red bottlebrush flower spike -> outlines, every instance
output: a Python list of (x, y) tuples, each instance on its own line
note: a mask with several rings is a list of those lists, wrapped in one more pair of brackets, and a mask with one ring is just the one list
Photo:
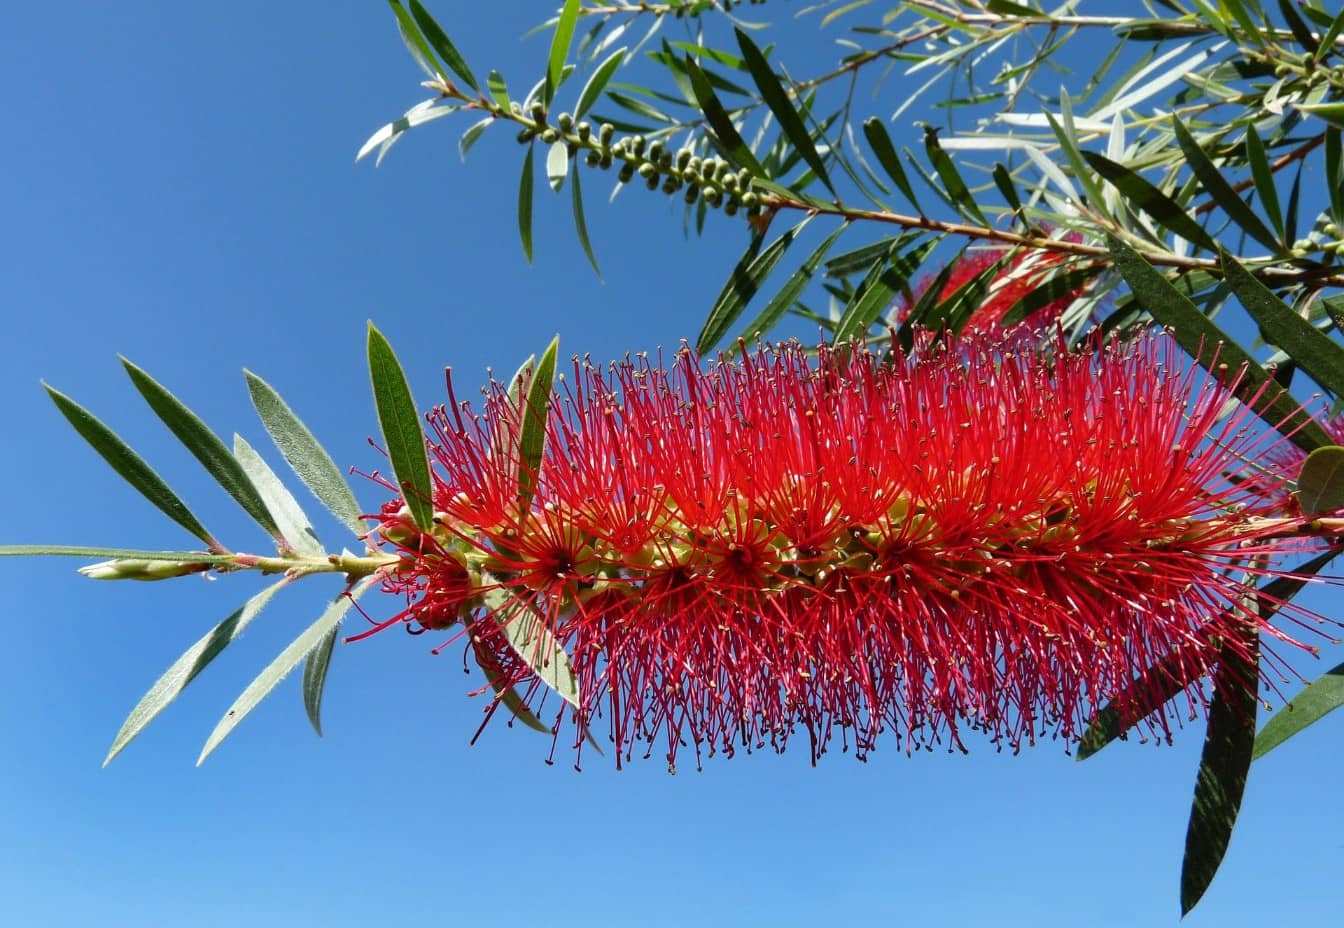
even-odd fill
[[(1068, 258), (1065, 254), (1037, 249), (1009, 249), (999, 247), (969, 251), (959, 258), (938, 294), (939, 301), (949, 298), (962, 287), (1001, 261), (1006, 261), (988, 288), (983, 303), (970, 316), (962, 330), (963, 337), (1003, 337), (1007, 334), (1041, 333), (1056, 324), (1063, 313), (1079, 294), (1081, 289), (1037, 309), (1022, 321), (1008, 326), (1003, 325), (1003, 318), (1018, 302), (1057, 273)], [(932, 283), (924, 282), (913, 298), (898, 305), (897, 316), (902, 320)]]
[[(1015, 352), (984, 339), (962, 339), (953, 351), (933, 343), (918, 357), (885, 358), (862, 346), (820, 348), (815, 358), (793, 343), (703, 367), (687, 349), (666, 364), (641, 356), (601, 368), (580, 360), (550, 400), (545, 451), (530, 499), (519, 492), (518, 403), (495, 384), (479, 416), (455, 401), (430, 413), (437, 530), (421, 536), (394, 502), (383, 513), (381, 536), (405, 558), (384, 588), (408, 596), (408, 609), (393, 619), (441, 629), (461, 619), (478, 661), (511, 706), (539, 712), (557, 680), (553, 644), (568, 654), (570, 715), (581, 732), (610, 735), (620, 763), (635, 752), (697, 756), (784, 744), (804, 731), (814, 760), (838, 736), (862, 758), (888, 730), (906, 747), (962, 746), (964, 731), (977, 731), (1015, 749), (1046, 735), (1074, 739), (1098, 707), (1170, 655), (1179, 654), (1186, 681), (1208, 675), (1224, 642), (1244, 640), (1248, 625), (1290, 641), (1245, 608), (1242, 577), (1276, 573), (1280, 557), (1306, 547), (1266, 515), (1290, 489), (1282, 476), (1263, 470), (1246, 479), (1243, 465), (1281, 442), (1243, 413), (1218, 420), (1227, 392), (1199, 371), (1183, 371), (1174, 343), (1161, 336), (1070, 352)], [(1148, 721), (1165, 732), (1169, 708)], [(1187, 691), (1189, 709), (1201, 708), (1202, 696)]]

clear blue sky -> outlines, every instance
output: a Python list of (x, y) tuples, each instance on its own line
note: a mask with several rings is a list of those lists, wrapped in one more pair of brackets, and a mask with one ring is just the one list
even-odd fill
[[(1052, 743), (1011, 758), (980, 743), (969, 757), (879, 750), (863, 765), (834, 751), (814, 770), (805, 751), (715, 760), (671, 778), (660, 762), (546, 766), (547, 739), (497, 724), (469, 748), (483, 706), (456, 650), (431, 657), (428, 640), (393, 632), (337, 650), (325, 706), (326, 738), (312, 736), (292, 678), (199, 770), (192, 766), (204, 737), (241, 688), (316, 614), (329, 591), (312, 582), (290, 591), (112, 766), (98, 766), (126, 712), (176, 655), (258, 587), (249, 578), (97, 585), (55, 560), (0, 563), (4, 600), (0, 682), (0, 924), (30, 926), (495, 924), (682, 926), (696, 924), (1162, 925), (1176, 922), (1179, 860), (1203, 724), (1190, 724), (1173, 748), (1118, 744), (1082, 766)], [(41, 377), (90, 406), (146, 455), (219, 535), (241, 547), (264, 548), (264, 539), (164, 433), (125, 379), (115, 355), (123, 352), (176, 391), (221, 434), (239, 430), (276, 463), (242, 385), (244, 365), (270, 379), (344, 465), (378, 466), (365, 438), (376, 430), (362, 358), (365, 319), (373, 318), (399, 350), (422, 406), (442, 400), (442, 367), (452, 364), (468, 394), (488, 364), (507, 372), (559, 330), (566, 348), (603, 358), (693, 338), (746, 236), (741, 224), (716, 220), (703, 238), (683, 239), (679, 215), (636, 188), (606, 207), (607, 182), (589, 177), (589, 221), (606, 280), (596, 281), (570, 235), (567, 199), (539, 196), (536, 265), (523, 262), (515, 231), (514, 193), (523, 152), (507, 130), (488, 134), (463, 166), (455, 141), (470, 119), (448, 120), (411, 134), (377, 170), (352, 158), (368, 133), (421, 98), (416, 71), (382, 2), (242, 3), (87, 3), (15, 7), (0, 30), (0, 100), (9, 139), (0, 158), (0, 275), (9, 354), (1, 372), (7, 453), (0, 456), (7, 522), (0, 541), (181, 547), (191, 540), (122, 484), (68, 428), (38, 386)], [(1340, 720), (1333, 718), (1255, 767), (1229, 858), (1191, 925), (1308, 924), (1336, 917), (1344, 809), (1332, 796)], [(440, 3), (431, 4), (479, 73), (497, 66), (518, 90), (540, 75), (546, 40), (518, 38), (551, 8), (542, 3)], [(362, 500), (373, 508), (382, 495), (363, 485)], [(318, 532), (341, 545), (334, 520)], [(811, 20), (785, 34), (806, 38)]]

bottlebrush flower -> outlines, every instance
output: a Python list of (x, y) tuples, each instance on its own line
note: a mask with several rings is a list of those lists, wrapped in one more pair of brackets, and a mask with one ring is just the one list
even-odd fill
[[(933, 341), (918, 357), (885, 357), (865, 347), (777, 345), (705, 367), (685, 348), (666, 362), (640, 355), (604, 368), (578, 359), (546, 409), (546, 444), (531, 498), (519, 491), (519, 406), (502, 384), (489, 388), (480, 415), (455, 399), (430, 413), (436, 529), (420, 534), (397, 499), (383, 510), (379, 535), (404, 556), (384, 588), (407, 597), (407, 608), (389, 621), (440, 630), (460, 622), (478, 661), (512, 705), (560, 719), (567, 709), (536, 675), (547, 653), (537, 644), (522, 660), (504, 631), (521, 621), (540, 623), (567, 654), (578, 694), (568, 714), (580, 731), (612, 739), (619, 764), (635, 752), (702, 756), (772, 746), (804, 734), (814, 761), (837, 738), (862, 758), (888, 730), (906, 747), (961, 746), (968, 730), (1015, 749), (1045, 736), (1073, 739), (1099, 706), (1169, 655), (1180, 654), (1182, 679), (1197, 680), (1214, 669), (1219, 644), (1244, 640), (1247, 627), (1290, 641), (1245, 607), (1243, 577), (1268, 575), (1306, 542), (1281, 537), (1283, 521), (1260, 517), (1289, 491), (1286, 478), (1266, 469), (1244, 478), (1242, 465), (1281, 442), (1244, 412), (1219, 422), (1225, 389), (1198, 370), (1184, 370), (1173, 341), (1151, 336), (1072, 352), (1016, 352), (988, 339), (962, 339), (954, 352)], [(1169, 707), (1148, 722), (1166, 730)], [(1199, 709), (1202, 696), (1188, 689), (1188, 708)]]
[[(1000, 339), (1009, 334), (1021, 335), (1046, 332), (1056, 324), (1065, 310), (1081, 292), (1081, 288), (1036, 310), (1019, 322), (1005, 326), (1003, 318), (1017, 303), (1060, 271), (1069, 256), (1040, 249), (1013, 249), (994, 247), (967, 251), (959, 257), (938, 294), (939, 301), (949, 298), (965, 285), (1001, 261), (1006, 261), (986, 291), (983, 302), (968, 318), (961, 332), (966, 337), (997, 335)], [(934, 281), (926, 280), (916, 288), (913, 298), (900, 301), (896, 308), (896, 321), (903, 321)]]

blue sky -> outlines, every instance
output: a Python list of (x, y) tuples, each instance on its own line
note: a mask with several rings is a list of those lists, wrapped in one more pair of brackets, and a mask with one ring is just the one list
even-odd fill
[[(0, 562), (5, 601), (0, 677), (0, 923), (18, 925), (349, 925), (432, 923), (793, 925), (865, 920), (945, 925), (1174, 924), (1179, 862), (1203, 724), (1190, 724), (1173, 748), (1120, 744), (1081, 766), (1054, 743), (1010, 757), (979, 743), (970, 756), (877, 750), (865, 765), (834, 752), (813, 770), (804, 751), (746, 756), (670, 776), (656, 759), (616, 772), (598, 759), (546, 766), (547, 739), (497, 724), (469, 748), (483, 705), (456, 649), (431, 657), (427, 640), (393, 632), (338, 649), (325, 703), (326, 738), (313, 737), (291, 679), (199, 770), (192, 766), (206, 733), (244, 685), (317, 614), (330, 590), (311, 582), (288, 592), (113, 765), (98, 766), (126, 712), (177, 655), (260, 586), (250, 578), (100, 585), (74, 575), (75, 561)], [(91, 407), (142, 452), (221, 538), (260, 550), (265, 541), (154, 420), (121, 372), (117, 352), (148, 369), (226, 437), (236, 429), (278, 464), (248, 401), (240, 369), (255, 369), (280, 390), (343, 465), (376, 468), (375, 423), (363, 362), (364, 322), (372, 318), (397, 348), (422, 406), (442, 400), (442, 367), (452, 365), (467, 394), (491, 364), (506, 374), (560, 331), (564, 349), (604, 358), (693, 338), (746, 237), (742, 224), (715, 218), (704, 238), (683, 238), (679, 212), (635, 188), (606, 206), (607, 181), (589, 176), (589, 224), (605, 276), (598, 282), (571, 237), (567, 198), (538, 197), (536, 264), (526, 265), (516, 238), (514, 195), (523, 152), (507, 130), (487, 134), (463, 165), (455, 141), (472, 119), (450, 119), (410, 134), (377, 170), (352, 158), (367, 134), (423, 96), (387, 8), (381, 2), (27, 5), (0, 29), (0, 95), (10, 135), (1, 162), (4, 313), (10, 350), (1, 374), (8, 453), (0, 457), (8, 520), (0, 541), (182, 547), (190, 539), (124, 486), (69, 429), (40, 389), (42, 378)], [(1340, 726), (1333, 718), (1255, 767), (1229, 859), (1190, 925), (1234, 926), (1332, 917), (1344, 818), (1326, 775)], [(540, 76), (547, 42), (519, 36), (548, 13), (546, 3), (431, 4), (479, 73), (497, 66), (518, 90)], [(333, 519), (318, 525), (333, 548), (345, 543)], [(782, 41), (808, 38), (812, 20), (785, 29)], [(356, 485), (370, 509), (383, 498), (374, 486)]]

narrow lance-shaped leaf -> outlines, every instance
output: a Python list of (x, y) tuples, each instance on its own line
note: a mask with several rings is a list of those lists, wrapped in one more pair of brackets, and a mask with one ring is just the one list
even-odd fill
[(699, 65), (688, 55), (684, 60), (696, 101), (717, 138), (726, 156), (739, 168), (744, 168), (757, 177), (765, 177), (766, 173), (734, 126), (727, 112), (715, 94), (709, 81)]
[[(568, 656), (546, 625), (545, 618), (528, 604), (517, 601), (510, 592), (497, 586), (483, 594), (484, 603), (492, 619), (499, 624), (513, 650), (545, 684), (576, 709), (581, 708), (581, 696)], [(482, 575), (483, 584), (489, 586), (497, 582), (487, 574)]]
[(549, 51), (543, 102), (549, 105), (560, 83), (561, 75), (571, 44), (581, 4), (579, 0), (565, 0), (554, 31)]
[(576, 234), (587, 259), (600, 280), (602, 279), (601, 271), (591, 244), (587, 227), (581, 185), (581, 179), (582, 171), (576, 166), (572, 176), (571, 185), (571, 205)]
[(373, 576), (362, 581), (350, 590), (341, 592), (316, 621), (280, 653), (253, 681), (235, 701), (209, 736), (197, 761), (198, 767), (258, 704), (303, 660), (319, 646), (333, 628), (338, 627), (353, 604), (378, 578)]
[(1233, 257), (1220, 250), (1220, 259), (1229, 285), (1247, 311), (1260, 326), (1266, 340), (1284, 350), (1301, 368), (1324, 388), (1337, 396), (1344, 395), (1344, 348), (1313, 326), (1282, 301)]
[(909, 279), (940, 239), (932, 237), (916, 245), (903, 255), (899, 253), (901, 249), (915, 241), (925, 233), (917, 231), (905, 233), (893, 241), (887, 255), (877, 262), (844, 311), (836, 327), (835, 340), (838, 342), (865, 334), (891, 304), (896, 295), (907, 288)]
[(405, 9), (400, 0), (388, 0), (398, 24), (399, 31), (405, 45), (421, 68), (430, 78), (436, 79), (442, 76), (434, 61), (433, 54), (410, 13)]
[(321, 706), (331, 662), (341, 627), (336, 623), (324, 634), (305, 660), (301, 689), (305, 710), (311, 725), (318, 736), (322, 737), (321, 714)]
[(244, 371), (253, 405), (269, 435), (286, 461), (318, 500), (356, 535), (362, 535), (366, 529), (361, 517), (361, 510), (347, 482), (326, 450), (280, 396), (266, 381), (249, 371)]
[(598, 99), (625, 56), (626, 50), (623, 46), (611, 54), (599, 64), (581, 90), (574, 115), (575, 120), (582, 119)]
[(812, 280), (821, 262), (839, 237), (847, 230), (848, 224), (841, 224), (829, 235), (791, 276), (787, 282), (766, 305), (758, 316), (743, 329), (741, 337), (749, 339), (769, 332), (784, 314), (795, 304), (805, 288)]
[(1072, 296), (1102, 272), (1104, 268), (1098, 264), (1091, 264), (1068, 270), (1058, 274), (1043, 282), (1037, 283), (1004, 313), (999, 322), (1003, 325), (1011, 325), (1026, 319), (1034, 313), (1059, 300)]
[(306, 555), (319, 556), (325, 553), (308, 519), (293, 496), (253, 447), (239, 435), (234, 434), (234, 454), (263, 499), (268, 509), (274, 517), (284, 539), (293, 550)]
[(519, 185), (517, 211), (520, 239), (526, 259), (530, 264), (533, 259), (533, 221), (534, 146), (529, 145), (523, 164)]
[(558, 354), (559, 338), (557, 334), (545, 349), (530, 379), (520, 412), (518, 477), (520, 508), (526, 510), (535, 492), (545, 448), (546, 428)]
[(169, 667), (131, 711), (115, 737), (102, 766), (106, 766), (140, 734), (225, 648), (239, 638), (243, 632), (275, 594), (290, 581), (286, 578), (257, 593), (195, 643)]
[(1262, 140), (1253, 125), (1247, 125), (1245, 140), (1246, 155), (1255, 189), (1265, 213), (1281, 241), (1288, 240), (1287, 228), (1281, 208), (1272, 168), (1266, 155)]
[(863, 122), (864, 135), (878, 160), (893, 182), (915, 209), (923, 216), (923, 211), (917, 200), (888, 133), (881, 121), (874, 117)]
[(1227, 371), (1235, 372), (1244, 366), (1244, 373), (1239, 379), (1234, 392), (1242, 401), (1249, 401), (1264, 387), (1264, 392), (1251, 408), (1268, 424), (1287, 434), (1294, 443), (1308, 452), (1333, 443), (1328, 434), (1285, 390), (1270, 382), (1270, 375), (1139, 254), (1120, 240), (1108, 235), (1106, 241), (1113, 260), (1138, 300), (1154, 319), (1171, 328), (1176, 339), (1202, 366), (1227, 365)]
[(410, 0), (410, 8), (411, 14), (424, 37), (451, 71), (474, 90), (480, 93), (480, 88), (472, 72), (455, 46), (440, 26), (421, 4), (418, 0)]
[(1284, 742), (1337, 709), (1344, 704), (1344, 663), (1341, 663), (1310, 684), (1290, 700), (1288, 704), (1273, 715), (1256, 737), (1253, 756), (1257, 761)]
[(1282, 247), (1279, 240), (1235, 190), (1199, 144), (1177, 117), (1172, 116), (1173, 130), (1187, 162), (1207, 193), (1213, 198), (1228, 216), (1234, 222), (1248, 234), (1275, 253)]
[(1242, 800), (1252, 758), (1258, 702), (1257, 694), (1259, 639), (1256, 630), (1247, 629), (1242, 646), (1247, 649), (1245, 654), (1228, 644), (1221, 649), (1219, 667), (1214, 676), (1214, 698), (1210, 708), (1207, 733), (1198, 773), (1187, 832), (1181, 877), (1181, 915), (1188, 914), (1200, 900), (1212, 881), (1226, 853)]
[(102, 422), (73, 400), (48, 385), (43, 385), (50, 397), (71, 425), (110, 466), (119, 475), (162, 512), (213, 550), (223, 549), (184, 503), (143, 459)]
[(397, 482), (414, 523), (421, 531), (429, 532), (433, 525), (432, 484), (424, 435), (419, 414), (404, 373), (388, 341), (370, 322), (368, 333), (368, 361), (375, 404), (385, 444)]
[(1112, 161), (1099, 153), (1084, 151), (1083, 155), (1090, 165), (1120, 192), (1128, 204), (1145, 212), (1161, 225), (1200, 247), (1210, 251), (1216, 250), (1217, 245), (1186, 208), (1178, 204), (1147, 180), (1124, 166)]
[(24, 545), (0, 545), (0, 556), (14, 556), (18, 557), (39, 556), (97, 557), (171, 563), (198, 563), (216, 566), (234, 562), (234, 555), (206, 552), (132, 549), (98, 546), (55, 545), (28, 544)]
[(738, 27), (735, 34), (745, 64), (764, 101), (779, 122), (781, 131), (828, 189), (834, 190), (822, 160), (799, 113), (794, 107), (764, 55), (751, 38)]
[(990, 225), (966, 185), (955, 165), (939, 143), (936, 129), (926, 125), (924, 139), (926, 152), (952, 203), (963, 214), (984, 226)]
[[(1177, 648), (1099, 710), (1080, 740), (1076, 760), (1085, 760), (1124, 735), (1144, 718), (1178, 695), (1194, 682), (1184, 669), (1187, 665), (1184, 649)], [(1276, 578), (1260, 589), (1261, 617), (1268, 619), (1277, 608), (1276, 604), (1286, 603), (1306, 585), (1310, 579), (1344, 550), (1337, 548), (1321, 554), (1294, 570), (1293, 576)]]
[(809, 221), (810, 217), (795, 227), (787, 231), (758, 254), (755, 253), (755, 240), (733, 269), (728, 280), (714, 304), (696, 342), (696, 352), (705, 353), (714, 348), (745, 309), (764, 281), (779, 262), (797, 235)]
[(278, 541), (283, 540), (278, 527), (254, 486), (228, 448), (208, 426), (169, 391), (134, 364), (123, 357), (122, 362), (135, 386), (155, 413), (210, 474), (260, 526)]

